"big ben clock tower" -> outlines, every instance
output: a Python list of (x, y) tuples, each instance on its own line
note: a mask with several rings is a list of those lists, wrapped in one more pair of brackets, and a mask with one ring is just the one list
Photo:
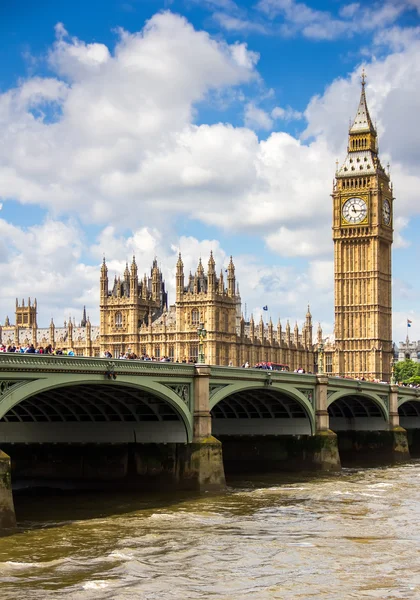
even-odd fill
[(377, 134), (370, 117), (365, 96), (365, 75), (363, 71), (361, 96), (355, 120), (350, 127), (347, 156), (341, 168), (337, 170), (333, 193), (333, 227), (335, 274), (335, 348), (333, 370), (335, 374), (385, 381), (390, 381), (392, 353), (391, 273), (391, 249), (393, 238), (393, 198), (389, 175), (384, 170), (379, 160)]

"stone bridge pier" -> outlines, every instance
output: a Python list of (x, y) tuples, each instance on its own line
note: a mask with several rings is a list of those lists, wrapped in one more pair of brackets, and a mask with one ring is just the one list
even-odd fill
[(212, 434), (212, 423), (210, 411), (210, 382), (211, 368), (206, 365), (195, 365), (194, 382), (193, 439), (187, 451), (189, 467), (193, 476), (196, 480), (198, 489), (203, 490), (222, 490), (226, 487), (222, 453), (222, 444)]

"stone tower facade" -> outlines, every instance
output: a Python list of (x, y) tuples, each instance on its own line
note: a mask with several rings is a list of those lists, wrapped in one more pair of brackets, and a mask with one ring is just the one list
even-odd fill
[(365, 88), (365, 76), (363, 72), (361, 96), (355, 120), (350, 127), (347, 156), (341, 168), (337, 169), (333, 192), (333, 223), (335, 290), (335, 339), (333, 365), (333, 374), (390, 381), (392, 354), (391, 276), (391, 249), (393, 238), (393, 193), (389, 175), (382, 166), (378, 154), (378, 138), (367, 107)]
[(122, 279), (115, 277), (112, 288), (109, 287), (108, 270), (104, 259), (101, 269), (100, 284), (100, 327), (101, 337), (100, 342), (102, 351), (113, 350), (113, 354), (117, 356), (121, 352), (125, 351), (129, 348), (133, 352), (139, 355), (142, 351), (138, 334), (140, 329), (146, 330), (152, 326), (152, 322), (162, 315), (167, 308), (167, 296), (161, 272), (155, 259), (152, 266), (149, 277), (145, 274), (143, 279), (139, 280), (137, 266), (134, 256), (130, 268), (127, 263)]
[(16, 326), (31, 328), (37, 328), (37, 302), (36, 297), (32, 304), (29, 297), (26, 306), (23, 298), (21, 305), (16, 298), (15, 320)]

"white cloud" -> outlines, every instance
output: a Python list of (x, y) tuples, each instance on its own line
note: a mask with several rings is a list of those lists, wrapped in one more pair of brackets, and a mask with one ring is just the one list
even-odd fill
[(420, 39), (420, 27), (404, 27), (394, 26), (394, 27), (378, 31), (374, 37), (373, 43), (377, 46), (385, 46), (394, 52), (398, 52), (402, 51), (411, 45), (415, 41)]
[(403, 12), (409, 8), (413, 0), (402, 0), (395, 2), (388, 1), (382, 2), (372, 2), (367, 5), (356, 3), (341, 6), (338, 17), (334, 17), (330, 12), (311, 8), (308, 4), (294, 0), (260, 0), (257, 6), (261, 12), (271, 19), (282, 18), (282, 25), (278, 30), (288, 36), (301, 33), (306, 38), (320, 40), (333, 40), (344, 36), (349, 37), (368, 31), (373, 31), (393, 24)]
[(269, 114), (252, 103), (248, 103), (245, 108), (244, 121), (246, 126), (252, 129), (260, 129), (269, 130), (272, 128), (273, 122)]
[[(116, 226), (138, 228), (150, 223), (149, 215), (159, 210), (162, 224), (179, 215), (192, 216), (208, 224), (236, 230), (255, 228), (267, 237), (281, 227), (297, 231), (330, 218), (329, 196), (336, 158), (344, 160), (348, 117), (355, 113), (360, 87), (358, 80), (359, 67), (348, 79), (335, 80), (321, 97), (314, 97), (304, 113), (308, 123), (303, 143), (280, 131), (259, 142), (251, 129), (270, 131), (274, 120), (298, 119), (302, 114), (289, 107), (274, 106), (268, 113), (250, 100), (245, 107), (246, 128), (235, 128), (228, 124), (194, 125), (195, 106), (213, 90), (219, 94), (258, 78), (255, 68), (259, 56), (244, 45), (213, 40), (207, 33), (195, 31), (185, 19), (167, 12), (154, 16), (139, 34), (122, 33), (113, 53), (70, 37), (61, 26), (50, 57), (68, 80), (31, 78), (0, 97), (0, 196), (47, 207), (56, 214), (78, 212), (85, 222), (113, 222)], [(417, 41), (413, 41), (404, 51), (367, 65), (369, 79), (368, 94), (371, 113), (378, 118), (381, 147), (385, 159), (390, 158), (397, 191), (407, 188), (406, 200), (397, 201), (398, 216), (409, 216), (417, 181), (418, 147), (414, 123), (419, 109), (420, 85)], [(53, 119), (33, 111), (47, 104), (58, 107)], [(300, 16), (306, 23), (310, 16), (305, 12)]]
[(0, 237), (2, 244), (0, 251), (0, 275), (2, 282), (0, 297), (2, 309), (1, 322), (7, 314), (14, 323), (14, 298), (24, 299), (37, 297), (39, 309), (39, 324), (48, 325), (51, 316), (60, 319), (68, 318), (68, 313), (63, 314), (63, 306), (73, 306), (73, 316), (80, 320), (83, 304), (87, 305), (88, 312), (97, 316), (99, 294), (98, 279), (99, 267), (88, 266), (80, 262), (84, 240), (83, 235), (78, 226), (71, 222), (65, 223), (48, 218), (43, 224), (32, 226), (26, 229), (12, 225), (0, 218)]
[(267, 34), (269, 31), (266, 25), (255, 21), (241, 18), (227, 14), (223, 12), (215, 12), (212, 16), (215, 21), (224, 29), (231, 32), (233, 31), (246, 33), (249, 32), (254, 33)]
[(266, 238), (266, 242), (269, 248), (282, 256), (295, 257), (305, 257), (318, 256), (324, 254), (331, 254), (332, 250), (332, 242), (330, 236), (330, 226), (323, 229), (307, 229), (301, 228), (293, 230), (282, 226), (278, 231), (268, 235)]
[(293, 109), (289, 106), (284, 108), (277, 106), (271, 112), (271, 117), (274, 119), (280, 119), (286, 121), (295, 120), (299, 120), (303, 118), (303, 114), (300, 112)]

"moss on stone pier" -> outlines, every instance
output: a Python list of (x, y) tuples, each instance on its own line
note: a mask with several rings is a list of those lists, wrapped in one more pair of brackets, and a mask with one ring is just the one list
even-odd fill
[(0, 535), (8, 534), (14, 530), (16, 526), (16, 521), (13, 501), (11, 481), (11, 468), (9, 456), (0, 450)]

